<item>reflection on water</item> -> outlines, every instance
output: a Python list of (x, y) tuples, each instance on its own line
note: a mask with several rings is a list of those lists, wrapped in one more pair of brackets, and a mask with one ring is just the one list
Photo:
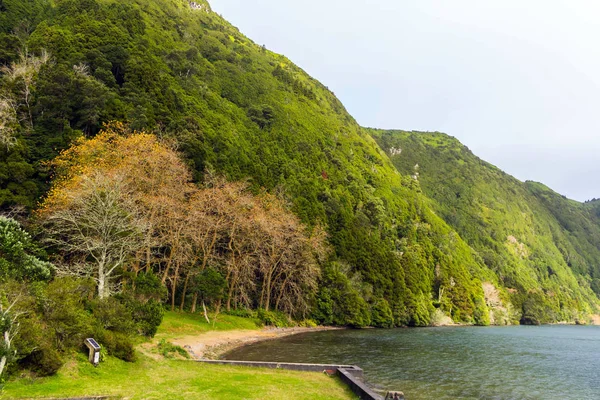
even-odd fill
[(519, 326), (515, 327), (461, 327), (381, 330), (350, 330), (317, 332), (288, 337), (273, 341), (259, 343), (236, 350), (226, 355), (227, 359), (273, 361), (356, 364), (364, 369), (366, 379), (373, 387), (404, 391), (408, 400), (453, 399), (569, 399), (577, 400), (600, 399), (600, 327), (564, 326), (546, 326), (536, 327)]

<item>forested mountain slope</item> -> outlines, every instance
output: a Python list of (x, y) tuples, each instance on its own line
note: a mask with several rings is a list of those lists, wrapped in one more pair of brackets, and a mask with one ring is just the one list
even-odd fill
[[(1, 87), (0, 208), (22, 205), (32, 210), (48, 188), (50, 175), (44, 162), (53, 159), (82, 135), (93, 138), (107, 121), (122, 121), (135, 130), (149, 131), (177, 145), (193, 172), (196, 183), (203, 183), (206, 171), (224, 174), (231, 180), (247, 180), (256, 193), (263, 189), (287, 199), (296, 215), (309, 226), (324, 225), (332, 251), (321, 267), (319, 290), (312, 300), (312, 317), (322, 323), (359, 326), (426, 325), (445, 314), (460, 322), (489, 324), (490, 307), (496, 323), (515, 319), (530, 323), (584, 319), (598, 301), (589, 288), (589, 274), (582, 269), (574, 275), (563, 254), (580, 254), (572, 238), (530, 191), (487, 165), (486, 172), (502, 177), (503, 196), (491, 196), (493, 187), (477, 187), (480, 175), (471, 176), (468, 168), (435, 171), (448, 180), (436, 181), (427, 174), (447, 156), (459, 165), (482, 164), (474, 158), (461, 160), (461, 147), (433, 153), (421, 152), (422, 160), (403, 159), (409, 151), (391, 158), (411, 163), (399, 173), (369, 133), (360, 128), (333, 93), (284, 57), (252, 42), (212, 10), (205, 1), (165, 0), (0, 0), (0, 61), (3, 65)], [(403, 143), (387, 143), (385, 134), (377, 137), (386, 151)], [(416, 162), (422, 163), (420, 183), (411, 177)], [(488, 196), (479, 200), (479, 190)]]
[(592, 289), (599, 295), (598, 279), (600, 272), (600, 221), (594, 211), (594, 202), (585, 205), (560, 196), (543, 185), (531, 182), (523, 183), (477, 157), (456, 139), (441, 133), (368, 130), (383, 148), (401, 173), (413, 175), (413, 179), (418, 180), (425, 194), (431, 198), (433, 208), (482, 258), (488, 268), (494, 271), (501, 283), (509, 291), (512, 304), (523, 311), (522, 322), (544, 322), (581, 318), (576, 311), (586, 304), (593, 304), (597, 302)]
[(0, 24), (0, 62), (8, 66), (3, 71), (1, 91), (10, 101), (3, 105), (6, 144), (0, 151), (0, 203), (4, 209), (17, 204), (32, 208), (47, 189), (48, 173), (43, 162), (52, 159), (80, 135), (94, 136), (105, 122), (115, 120), (125, 122), (133, 129), (153, 131), (162, 138), (175, 140), (195, 173), (197, 183), (208, 168), (235, 180), (247, 180), (256, 191), (262, 188), (287, 197), (294, 212), (308, 225), (324, 224), (334, 252), (322, 267), (321, 287), (314, 301), (314, 318), (323, 323), (388, 326), (405, 324), (428, 325), (436, 307), (458, 321), (486, 324), (488, 320), (481, 280), (495, 279), (471, 250), (433, 211), (413, 180), (398, 173), (370, 136), (363, 132), (332, 92), (286, 59), (254, 43), (212, 11), (207, 3), (192, 4), (182, 0), (2, 0)]

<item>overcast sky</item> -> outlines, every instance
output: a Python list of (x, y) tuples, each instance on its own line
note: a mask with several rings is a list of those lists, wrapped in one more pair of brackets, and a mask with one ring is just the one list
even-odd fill
[(335, 92), (351, 114), (364, 126), (392, 129), (442, 131), (458, 138), (477, 155), (522, 180), (541, 181), (560, 193), (581, 201), (600, 196), (600, 22), (600, 2), (592, 0), (488, 0), (313, 0), (293, 1), (271, 0), (211, 0), (211, 6), (254, 41), (286, 56)]

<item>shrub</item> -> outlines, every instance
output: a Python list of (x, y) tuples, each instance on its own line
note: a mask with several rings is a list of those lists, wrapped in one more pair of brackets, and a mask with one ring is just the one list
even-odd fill
[(162, 304), (155, 300), (151, 300), (144, 304), (132, 304), (132, 312), (134, 320), (137, 322), (139, 333), (145, 336), (154, 337), (164, 317), (164, 308)]
[(306, 319), (300, 322), (299, 321), (299, 326), (302, 327), (313, 328), (318, 326), (318, 325), (314, 320), (310, 319)]
[(232, 310), (224, 312), (224, 314), (240, 317), (245, 318), (257, 318), (257, 312), (252, 310), (246, 309), (232, 309)]
[(134, 333), (136, 330), (136, 326), (130, 311), (126, 306), (122, 304), (114, 297), (103, 299), (98, 299), (91, 302), (90, 307), (97, 322), (103, 329), (130, 334)]
[(78, 348), (82, 344), (84, 339), (90, 335), (93, 330), (94, 321), (91, 314), (85, 310), (84, 305), (86, 299), (90, 297), (94, 290), (94, 287), (88, 284), (86, 280), (70, 278), (57, 278), (47, 285), (47, 289), (40, 294), (38, 300), (42, 315), (42, 319), (55, 334), (58, 350), (65, 350), (71, 348)]
[(28, 368), (39, 376), (50, 376), (55, 374), (62, 366), (64, 362), (60, 353), (54, 348), (48, 345), (44, 345), (37, 349), (24, 359), (21, 365)]
[(158, 277), (153, 272), (140, 272), (134, 279), (134, 295), (138, 301), (145, 302), (151, 299), (159, 301), (167, 296), (167, 290)]
[(152, 338), (156, 333), (158, 328), (162, 322), (164, 314), (164, 306), (157, 300), (153, 299), (153, 298), (147, 301), (140, 301), (130, 295), (121, 295), (117, 297), (124, 305), (132, 319), (133, 322), (138, 333)]
[(283, 313), (276, 311), (267, 311), (263, 309), (259, 309), (257, 313), (258, 319), (262, 321), (263, 324), (267, 326), (284, 327), (288, 327), (292, 325), (288, 317)]
[(157, 347), (160, 354), (167, 358), (173, 358), (173, 355), (178, 355), (187, 359), (191, 358), (186, 350), (180, 346), (172, 344), (171, 342), (167, 342), (165, 339), (161, 339)]
[(125, 361), (131, 362), (135, 361), (135, 352), (130, 337), (122, 333), (100, 329), (96, 331), (95, 337), (98, 343), (104, 348), (108, 354)]

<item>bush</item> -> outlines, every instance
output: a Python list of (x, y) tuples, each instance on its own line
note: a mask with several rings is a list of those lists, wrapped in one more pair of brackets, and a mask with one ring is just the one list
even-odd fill
[(267, 326), (284, 327), (288, 327), (292, 325), (292, 324), (288, 317), (283, 313), (275, 311), (267, 311), (263, 309), (259, 309), (257, 313), (257, 317), (263, 324)]
[(300, 327), (313, 328), (318, 326), (318, 325), (314, 320), (310, 319), (306, 319), (298, 323)]
[(96, 333), (95, 337), (98, 343), (104, 348), (108, 354), (127, 362), (131, 362), (135, 361), (135, 353), (131, 339), (126, 335), (122, 333), (99, 329)]
[(78, 348), (82, 344), (84, 339), (90, 335), (94, 330), (94, 321), (89, 312), (85, 310), (84, 304), (94, 291), (94, 287), (86, 280), (71, 278), (57, 278), (48, 284), (47, 288), (39, 296), (38, 300), (42, 315), (42, 319), (48, 328), (54, 332), (56, 339), (58, 350), (65, 350), (71, 348)]
[(240, 317), (245, 318), (258, 318), (258, 316), (257, 312), (252, 310), (246, 309), (232, 309), (232, 310), (224, 312), (224, 314)]
[(126, 306), (122, 304), (114, 297), (110, 297), (110, 298), (94, 300), (90, 304), (92, 312), (98, 323), (103, 329), (130, 334), (134, 333), (136, 330), (136, 326), (130, 311)]
[(141, 302), (145, 302), (151, 299), (159, 301), (167, 296), (167, 290), (158, 277), (153, 272), (140, 272), (134, 279), (134, 294), (136, 299)]
[(28, 368), (39, 376), (50, 376), (55, 374), (62, 366), (64, 362), (60, 353), (54, 348), (45, 344), (43, 347), (37, 349), (22, 361), (21, 365)]
[(157, 347), (160, 354), (167, 358), (173, 358), (173, 355), (179, 355), (189, 360), (190, 356), (186, 350), (180, 346), (171, 343), (166, 341), (165, 339), (161, 339)]
[(145, 302), (140, 301), (130, 296), (122, 295), (118, 298), (124, 305), (135, 324), (135, 328), (139, 334), (150, 337), (153, 337), (156, 333), (158, 328), (162, 322), (164, 315), (164, 307), (160, 302), (154, 299), (151, 299)]
[(162, 304), (155, 300), (151, 300), (145, 304), (138, 304), (132, 309), (134, 320), (137, 321), (139, 332), (143, 335), (150, 337), (154, 337), (164, 317), (164, 308)]

